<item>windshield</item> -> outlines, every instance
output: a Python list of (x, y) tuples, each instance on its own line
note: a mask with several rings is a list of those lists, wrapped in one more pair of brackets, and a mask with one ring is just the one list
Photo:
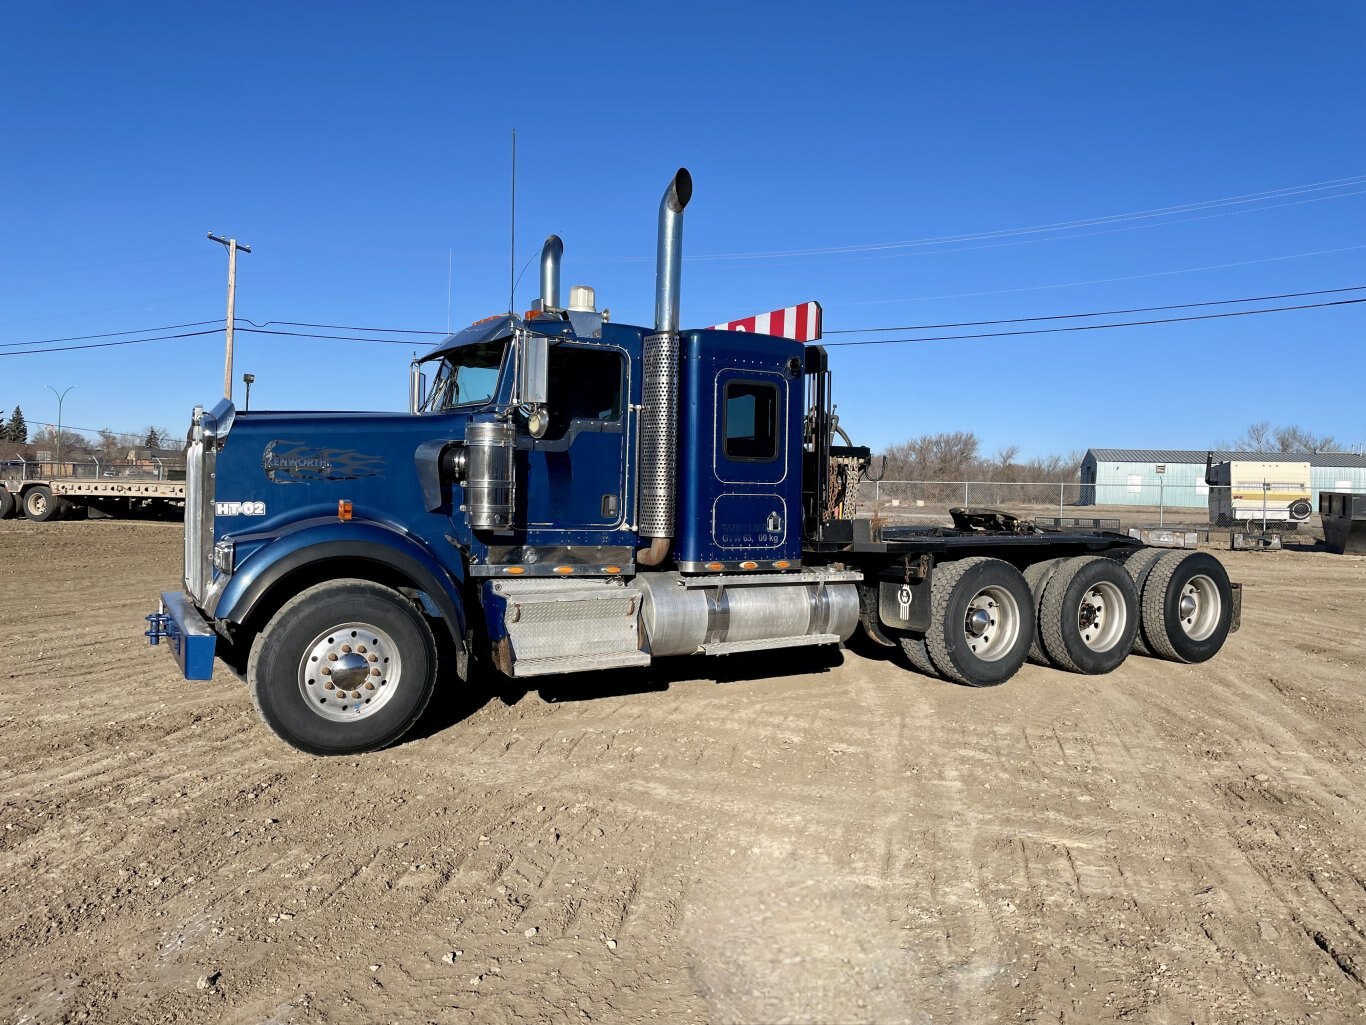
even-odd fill
[(505, 342), (501, 340), (465, 346), (443, 357), (431, 391), (423, 407), (423, 412), (440, 412), (460, 405), (477, 404), (489, 401), (495, 393)]

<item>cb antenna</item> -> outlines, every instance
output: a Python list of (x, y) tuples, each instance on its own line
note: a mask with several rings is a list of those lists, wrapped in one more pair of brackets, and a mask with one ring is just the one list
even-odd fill
[(515, 309), (515, 289), (516, 285), (515, 276), (516, 272), (515, 261), (516, 198), (516, 132), (514, 127), (511, 134), (511, 216), (510, 239), (510, 263), (509, 274), (510, 288), (508, 313), (512, 315)]

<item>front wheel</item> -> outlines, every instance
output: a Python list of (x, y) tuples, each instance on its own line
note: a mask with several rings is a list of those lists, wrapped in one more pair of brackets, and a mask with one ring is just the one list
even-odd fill
[(415, 606), (394, 590), (368, 581), (349, 579), (326, 582), (305, 590), (284, 605), (256, 639), (248, 661), (247, 676), (254, 703), (264, 722), (283, 740), (301, 751), (319, 755), (353, 754), (382, 748), (397, 741), (417, 722), (434, 692), (438, 653), (430, 626)]

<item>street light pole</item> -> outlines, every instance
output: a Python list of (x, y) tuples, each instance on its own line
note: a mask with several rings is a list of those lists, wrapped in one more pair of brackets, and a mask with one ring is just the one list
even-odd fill
[(250, 388), (255, 379), (254, 373), (243, 373), (243, 379), (246, 390), (244, 406), (244, 411), (249, 411), (250, 401)]
[(65, 395), (76, 386), (73, 385), (68, 387), (59, 394), (53, 386), (47, 385), (48, 389), (53, 391), (58, 400), (58, 408), (56, 432), (56, 454), (57, 456), (56, 463), (61, 464), (61, 432), (62, 406)]
[(227, 247), (229, 259), (227, 296), (225, 376), (224, 380), (225, 398), (232, 400), (232, 390), (236, 262), (236, 255), (239, 250), (249, 254), (251, 250), (250, 246), (239, 242), (234, 238), (225, 238), (211, 232), (206, 235), (209, 239)]

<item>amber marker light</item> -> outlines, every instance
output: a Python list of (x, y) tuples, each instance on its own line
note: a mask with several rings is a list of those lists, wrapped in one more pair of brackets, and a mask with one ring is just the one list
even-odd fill
[(574, 568), (570, 566), (558, 566), (554, 568), (553, 572), (560, 575), (566, 575), (574, 573)]
[(757, 562), (750, 561), (740, 562), (740, 568), (744, 570), (749, 570), (756, 569), (758, 566)]
[(521, 566), (510, 566), (504, 568), (503, 572), (512, 575), (520, 575), (525, 573), (525, 568)]
[(790, 562), (783, 560), (785, 561), (777, 561), (773, 564), (775, 568), (780, 569), (785, 569), (790, 568)]
[(724, 569), (724, 563), (713, 562), (705, 564), (705, 568), (712, 571), (719, 571)]
[(340, 522), (348, 522), (352, 520), (353, 512), (353, 503), (349, 500), (342, 499), (338, 501), (337, 515)]
[(621, 567), (617, 566), (607, 566), (603, 568), (605, 573), (614, 575), (621, 573)]

